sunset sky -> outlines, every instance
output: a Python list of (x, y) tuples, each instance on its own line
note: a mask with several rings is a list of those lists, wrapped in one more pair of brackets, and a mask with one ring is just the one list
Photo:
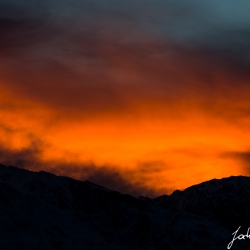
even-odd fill
[(227, 177), (233, 175), (250, 175), (250, 0), (244, 0), (142, 0), (31, 0), (0, 0), (0, 163), (36, 171), (42, 170), (83, 180), (89, 180), (112, 189), (137, 196), (146, 195), (151, 197), (187, 187), (210, 179)]

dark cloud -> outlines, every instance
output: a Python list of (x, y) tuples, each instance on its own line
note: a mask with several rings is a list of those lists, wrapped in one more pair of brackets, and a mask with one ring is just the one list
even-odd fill
[[(118, 191), (122, 193), (127, 193), (136, 197), (140, 196), (155, 197), (159, 195), (164, 193), (168, 193), (173, 190), (164, 189), (158, 190), (155, 188), (147, 186), (144, 178), (145, 175), (140, 168), (136, 168), (135, 170), (131, 171), (123, 171), (119, 170), (119, 166), (98, 166), (94, 164), (89, 164), (79, 165), (74, 167), (74, 163), (66, 165), (60, 164), (57, 167), (50, 169), (50, 172), (62, 175), (71, 176), (81, 180), (88, 180), (99, 185), (106, 187), (110, 189)], [(134, 174), (142, 176), (140, 182), (133, 180)], [(150, 172), (154, 171), (153, 166)], [(149, 172), (146, 174), (150, 174)]]
[(3, 165), (7, 165), (7, 166), (11, 165), (13, 166), (17, 166), (21, 168), (24, 168), (28, 166), (31, 166), (36, 168), (38, 166), (39, 168), (40, 164), (38, 162), (38, 158), (40, 153), (41, 153), (40, 149), (39, 149), (33, 145), (31, 145), (31, 147), (25, 149), (19, 150), (12, 150), (4, 148), (1, 148), (0, 151), (0, 163), (1, 161)]
[(226, 158), (233, 159), (240, 163), (240, 165), (238, 166), (242, 167), (244, 175), (250, 175), (250, 151), (228, 151), (230, 152), (225, 152), (221, 154), (221, 157)]
[[(232, 64), (227, 69), (231, 72), (234, 68), (236, 61), (246, 62), (248, 57), (249, 26), (250, 22), (249, 18), (244, 19), (239, 15), (232, 16), (232, 5), (243, 12), (245, 0), (240, 7), (231, 1), (225, 10), (221, 4), (217, 7), (218, 3), (192, 0), (188, 2), (182, 0), (176, 1), (127, 1), (121, 4), (113, 0), (105, 4), (100, 1), (75, 1), (63, 0), (60, 4), (56, 1), (49, 1), (44, 4), (40, 1), (30, 2), (21, 1), (21, 4), (14, 0), (9, 3), (5, 1), (0, 1), (5, 11), (0, 12), (0, 33), (3, 38), (0, 42), (2, 51), (12, 53), (12, 63), (7, 67), (3, 59), (0, 73), (7, 78), (17, 91), (53, 107), (64, 109), (64, 113), (71, 113), (78, 109), (84, 114), (103, 113), (107, 111), (118, 113), (127, 110), (131, 111), (136, 100), (141, 99), (145, 102), (159, 103), (168, 106), (173, 105), (172, 100), (178, 102), (182, 99), (196, 99), (206, 96), (209, 106), (212, 98), (215, 104), (220, 95), (227, 95), (228, 89), (220, 89), (218, 77), (222, 62), (215, 59), (220, 58), (232, 60)], [(235, 72), (235, 80), (228, 82), (233, 88), (243, 84), (238, 78), (250, 71), (247, 66), (246, 71)], [(196, 106), (202, 106), (198, 99)], [(15, 54), (22, 51), (21, 57)], [(204, 60), (208, 62), (201, 67)], [(134, 36), (140, 32), (142, 36)], [(225, 15), (228, 11), (230, 18)]]
[[(146, 1), (137, 0), (135, 1), (118, 2), (114, 0), (103, 2), (98, 0), (92, 1), (67, 0), (57, 1), (53, 0), (49, 1), (14, 1), (0, 0), (0, 22), (2, 42), (20, 46), (28, 45), (32, 42), (51, 41), (51, 35), (54, 41), (50, 45), (53, 49), (64, 48), (71, 49), (75, 48), (75, 44), (66, 38), (71, 34), (85, 35), (86, 40), (101, 44), (100, 37), (104, 37), (108, 40), (115, 40), (121, 43), (129, 44), (137, 42), (142, 43), (147, 39), (152, 41), (152, 38), (162, 43), (172, 43), (192, 50), (209, 51), (215, 55), (226, 59), (230, 58), (238, 61), (249, 62), (249, 35), (250, 19), (247, 10), (250, 7), (248, 2), (244, 0), (238, 2), (221, 0), (219, 4), (215, 1), (180, 0), (176, 1), (172, 0), (166, 1), (159, 0), (155, 1), (150, 0)], [(140, 34), (148, 34), (147, 38)]]
[(27, 49), (31, 46), (35, 44), (40, 43), (49, 38), (52, 34), (52, 29), (53, 23), (49, 25), (46, 21), (47, 17), (45, 5), (38, 1), (34, 1), (33, 3), (27, 1), (25, 2), (29, 4), (21, 4), (21, 2), (9, 1), (11, 2), (4, 1), (0, 1), (0, 34), (1, 38), (0, 43), (0, 51), (1, 55), (16, 55), (22, 51), (19, 50)]
[(74, 163), (68, 164), (60, 164), (50, 169), (50, 172), (61, 175), (70, 176), (82, 180), (88, 180), (99, 185), (106, 187), (110, 189), (118, 191), (122, 193), (127, 193), (136, 197), (141, 196), (154, 197), (158, 196), (162, 194), (170, 193), (174, 190), (166, 188), (159, 189), (156, 187), (148, 186), (147, 183), (148, 180), (153, 178), (151, 174), (154, 173), (156, 166), (151, 163), (144, 163), (147, 166), (151, 165), (151, 168), (144, 172), (144, 168), (139, 166), (132, 170), (121, 170), (119, 166), (111, 166), (113, 165), (101, 166), (95, 165), (94, 163), (84, 164), (79, 164), (75, 165)]
[[(0, 163), (7, 166), (14, 166), (34, 171), (47, 171), (62, 176), (68, 176), (82, 181), (87, 180), (107, 188), (132, 195), (136, 197), (141, 196), (155, 197), (159, 195), (173, 191), (166, 188), (159, 189), (147, 186), (146, 183), (150, 178), (150, 174), (155, 171), (160, 171), (159, 166), (159, 162), (149, 162), (141, 163), (133, 170), (121, 170), (119, 166), (106, 165), (102, 167), (91, 162), (85, 163), (47, 161), (41, 160), (41, 155), (44, 150), (45, 144), (38, 140), (34, 140), (29, 147), (18, 150), (14, 150), (2, 147), (0, 149)], [(136, 177), (140, 176), (139, 181)]]

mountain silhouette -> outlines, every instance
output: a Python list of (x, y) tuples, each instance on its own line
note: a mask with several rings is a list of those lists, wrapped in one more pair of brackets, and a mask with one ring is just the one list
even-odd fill
[[(232, 233), (242, 226), (240, 233), (245, 234), (250, 223), (249, 217), (250, 201), (250, 178), (241, 176), (209, 181), (190, 187), (183, 191), (176, 191), (170, 195), (165, 195), (152, 199), (145, 197), (136, 198), (132, 196), (116, 192), (87, 181), (80, 181), (65, 177), (61, 177), (45, 172), (33, 172), (11, 166), (0, 165), (0, 249), (6, 249), (73, 250), (134, 250), (160, 250), (227, 249), (228, 244), (233, 238)], [(250, 239), (235, 241), (231, 249), (249, 249)]]

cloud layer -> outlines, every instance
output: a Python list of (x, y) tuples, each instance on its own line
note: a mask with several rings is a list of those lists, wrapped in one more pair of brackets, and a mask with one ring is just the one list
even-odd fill
[(4, 164), (13, 165), (34, 170), (46, 170), (80, 179), (88, 179), (108, 187), (136, 195), (142, 194), (152, 196), (213, 178), (219, 178), (230, 175), (248, 174), (244, 163), (236, 157), (221, 157), (228, 152), (249, 152), (249, 142), (250, 89), (249, 82), (249, 31), (250, 19), (247, 11), (249, 3), (245, 1), (199, 1), (195, 0), (161, 1), (142, 0), (119, 2), (112, 0), (104, 1), (55, 1), (14, 1), (0, 0), (0, 133), (1, 137), (0, 161)]

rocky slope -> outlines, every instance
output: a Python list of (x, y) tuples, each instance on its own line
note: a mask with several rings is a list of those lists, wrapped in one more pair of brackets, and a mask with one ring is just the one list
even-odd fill
[(164, 195), (153, 200), (159, 205), (165, 208), (177, 210), (184, 210), (205, 218), (232, 231), (237, 229), (240, 226), (244, 228), (250, 227), (250, 177), (239, 176), (237, 177), (231, 177), (218, 180), (214, 179), (188, 188), (182, 192), (180, 191), (175, 191), (171, 196)]

